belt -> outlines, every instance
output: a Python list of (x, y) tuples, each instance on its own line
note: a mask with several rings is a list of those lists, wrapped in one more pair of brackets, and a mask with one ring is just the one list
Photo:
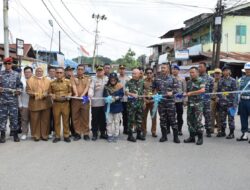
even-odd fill
[(241, 99), (246, 100), (250, 100), (250, 96), (241, 96)]

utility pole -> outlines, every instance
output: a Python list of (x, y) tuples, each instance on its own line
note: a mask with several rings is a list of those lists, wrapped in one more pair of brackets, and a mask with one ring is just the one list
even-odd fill
[(61, 32), (59, 30), (59, 55), (61, 52)]
[(8, 11), (9, 7), (8, 6), (8, 0), (3, 0), (3, 14), (4, 30), (4, 55), (5, 59), (7, 57), (9, 57), (9, 32), (8, 17)]
[(101, 15), (97, 14), (99, 15), (92, 14), (92, 18), (96, 20), (96, 25), (95, 36), (94, 47), (93, 56), (92, 71), (94, 71), (94, 69), (96, 62), (96, 55), (98, 44), (99, 46), (98, 41), (99, 36), (98, 33), (99, 33), (98, 29), (98, 25), (100, 20), (107, 20), (107, 17), (105, 15)]
[(213, 42), (213, 48), (212, 63), (212, 67), (215, 68), (219, 68), (220, 66), (220, 52), (221, 46), (222, 28), (223, 14), (224, 10), (224, 6), (222, 4), (222, 0), (218, 0), (216, 9), (216, 13), (214, 19), (214, 25)]

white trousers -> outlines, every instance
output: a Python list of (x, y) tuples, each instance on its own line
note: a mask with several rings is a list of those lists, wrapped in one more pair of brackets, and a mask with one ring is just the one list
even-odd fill
[(116, 136), (116, 138), (119, 134), (120, 124), (120, 122), (122, 118), (122, 113), (109, 113), (107, 123), (107, 132), (108, 136)]

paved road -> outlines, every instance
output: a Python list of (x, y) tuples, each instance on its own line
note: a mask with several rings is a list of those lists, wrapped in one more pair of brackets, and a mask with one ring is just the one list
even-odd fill
[[(0, 190), (81, 190), (85, 189), (92, 190), (113, 190), (111, 189), (126, 190), (174, 190), (223, 190), (250, 189), (250, 182), (249, 178), (250, 168), (250, 144), (246, 143), (238, 143), (234, 140), (227, 140), (223, 138), (205, 138), (205, 142), (203, 146), (189, 145), (182, 143), (178, 145), (172, 142), (172, 137), (169, 137), (169, 141), (165, 143), (158, 143), (159, 137), (155, 139), (148, 135), (146, 142), (130, 143), (126, 141), (126, 137), (123, 135), (118, 143), (108, 143), (102, 140), (95, 142), (86, 142), (82, 140), (68, 144), (61, 142), (54, 144), (51, 141), (47, 142), (34, 142), (30, 140), (16, 144), (9, 139), (6, 144), (0, 144)], [(239, 122), (237, 117), (237, 128), (236, 135), (240, 135), (239, 126)], [(187, 130), (185, 126), (183, 139), (188, 136)]]

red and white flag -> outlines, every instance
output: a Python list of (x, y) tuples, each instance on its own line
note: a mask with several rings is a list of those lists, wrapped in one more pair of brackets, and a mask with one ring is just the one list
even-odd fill
[(89, 52), (85, 50), (83, 46), (81, 44), (79, 50), (83, 56), (90, 56)]

